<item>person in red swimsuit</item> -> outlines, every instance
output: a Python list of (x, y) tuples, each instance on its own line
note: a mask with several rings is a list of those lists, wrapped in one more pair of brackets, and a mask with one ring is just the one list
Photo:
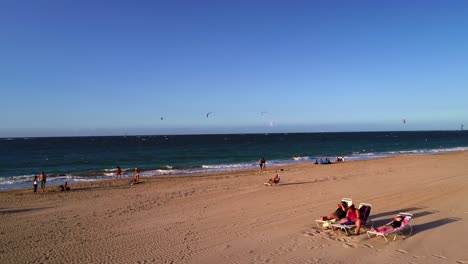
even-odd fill
[(355, 232), (354, 235), (359, 235), (361, 226), (362, 225), (360, 211), (355, 208), (354, 204), (352, 204), (349, 208), (346, 214), (346, 217), (340, 220), (340, 224), (355, 224), (356, 226)]
[(116, 178), (121, 178), (121, 174), (122, 172), (121, 168), (118, 166), (117, 165), (116, 172)]

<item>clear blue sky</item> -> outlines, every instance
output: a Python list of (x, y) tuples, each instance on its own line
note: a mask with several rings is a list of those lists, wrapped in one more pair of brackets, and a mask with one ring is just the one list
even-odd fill
[[(6, 0), (0, 2), (0, 137), (30, 136), (219, 133), (414, 130), (456, 130), (463, 123), (468, 126), (468, 1), (154, 1), (78, 1)], [(206, 112), (213, 113), (206, 119)]]

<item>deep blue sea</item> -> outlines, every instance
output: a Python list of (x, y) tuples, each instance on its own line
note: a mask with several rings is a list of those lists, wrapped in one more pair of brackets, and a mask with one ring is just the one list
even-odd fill
[(133, 177), (134, 167), (140, 168), (143, 176), (178, 175), (188, 175), (196, 173), (227, 171), (258, 168), (258, 159), (265, 157), (267, 167), (310, 162), (321, 158), (335, 160), (337, 156), (344, 156), (346, 161), (368, 159), (399, 155), (407, 155), (430, 154), (464, 150), (468, 150), (468, 131), (419, 131), (417, 132), (370, 132), (324, 133), (202, 135), (146, 136), (80, 137), (34, 138), (0, 138), (0, 189), (5, 190), (32, 186), (32, 177), (42, 170), (48, 175), (48, 185), (89, 181), (112, 179), (116, 166), (120, 166), (124, 172), (123, 177)]

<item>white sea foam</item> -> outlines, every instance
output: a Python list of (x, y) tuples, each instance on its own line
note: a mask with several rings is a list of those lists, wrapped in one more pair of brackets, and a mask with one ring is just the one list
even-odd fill
[(78, 182), (94, 182), (102, 179), (90, 178), (79, 178), (81, 179), (76, 178), (74, 179), (73, 180), (73, 181)]
[(296, 161), (306, 161), (312, 159), (308, 156), (303, 156), (305, 157), (293, 157), (292, 159)]
[[(184, 175), (230, 171), (258, 168), (258, 164), (256, 160), (251, 162), (228, 164), (207, 164), (197, 168), (176, 169), (172, 166), (168, 165), (163, 169), (141, 171), (141, 175), (145, 177), (155, 176)], [(467, 151), (468, 147), (455, 147), (455, 148), (421, 149), (382, 152), (354, 152), (348, 156), (344, 157), (346, 161), (359, 160), (365, 160), (393, 156), (410, 155), (434, 154), (458, 151)], [(115, 175), (115, 168), (110, 169), (104, 169), (102, 175), (73, 175), (69, 174), (57, 176), (51, 175), (47, 178), (47, 186), (63, 184), (66, 180), (70, 184), (77, 182), (92, 182), (100, 180), (105, 180)], [(33, 174), (28, 175), (20, 175), (0, 178), (0, 190), (19, 188), (32, 188)], [(324, 159), (328, 158), (333, 161), (337, 157), (327, 156), (322, 156), (312, 157), (308, 156), (292, 157), (290, 159), (280, 160), (271, 160), (267, 161), (267, 167), (278, 167), (293, 164), (305, 163), (317, 159)], [(122, 178), (129, 178), (133, 177), (134, 168), (124, 168)]]

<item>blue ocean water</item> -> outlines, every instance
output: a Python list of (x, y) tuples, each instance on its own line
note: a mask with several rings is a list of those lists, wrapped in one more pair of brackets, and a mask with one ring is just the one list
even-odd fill
[(133, 177), (134, 167), (140, 168), (143, 176), (174, 175), (236, 170), (257, 168), (259, 159), (265, 156), (267, 167), (309, 162), (322, 158), (329, 158), (334, 161), (337, 156), (345, 156), (347, 161), (376, 158), (389, 156), (427, 154), (464, 150), (468, 150), (468, 131), (420, 131), (416, 132), (370, 132), (322, 133), (257, 134), (205, 135), (141, 136), (101, 137), (16, 138), (0, 138), (0, 190), (31, 187), (33, 175), (39, 175), (41, 169), (47, 173), (49, 184), (63, 184), (64, 180), (70, 183), (110, 179), (115, 175), (115, 166), (120, 166), (124, 172), (123, 177)]

